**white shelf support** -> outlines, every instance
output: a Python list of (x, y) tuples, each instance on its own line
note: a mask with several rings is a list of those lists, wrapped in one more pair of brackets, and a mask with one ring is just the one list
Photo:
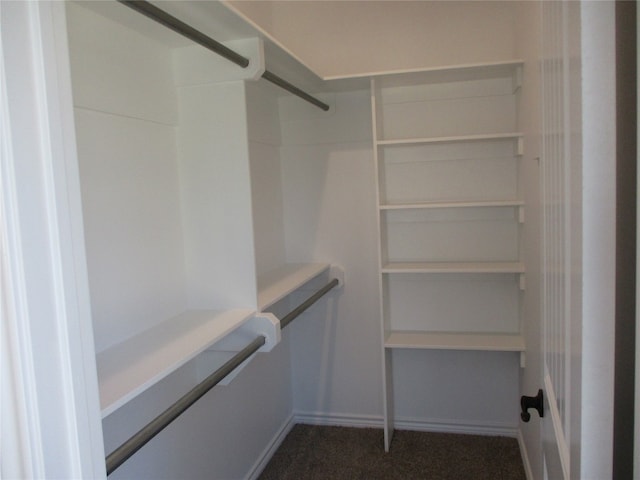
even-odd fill
[(524, 291), (526, 288), (526, 282), (525, 273), (521, 273), (519, 276), (519, 287), (521, 291)]
[(513, 80), (513, 93), (516, 93), (521, 89), (523, 81), (523, 67), (522, 65), (518, 65), (515, 70)]
[[(281, 334), (280, 321), (271, 313), (258, 313), (237, 329), (212, 346), (199, 357), (197, 363), (198, 379), (203, 379), (218, 367), (244, 348), (252, 339), (258, 336), (265, 336), (265, 344), (255, 353), (269, 352), (281, 341)], [(254, 358), (255, 352), (221, 380), (218, 384), (223, 386), (231, 383), (236, 377), (249, 363)]]
[(333, 263), (330, 267), (330, 278), (336, 278), (339, 282), (336, 288), (341, 289), (345, 286), (345, 269), (341, 266)]
[(235, 352), (239, 351), (252, 339), (259, 335), (265, 336), (265, 343), (257, 352), (269, 352), (281, 341), (281, 335), (280, 322), (273, 314), (267, 313), (258, 313), (244, 323), (238, 328), (233, 331), (210, 347), (207, 351), (218, 351)]

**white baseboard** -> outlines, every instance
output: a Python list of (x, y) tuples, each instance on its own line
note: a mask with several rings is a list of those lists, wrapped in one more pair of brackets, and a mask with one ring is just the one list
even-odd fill
[(396, 417), (394, 424), (395, 430), (406, 430), (432, 432), (494, 436), (517, 437), (517, 428), (509, 424), (474, 422), (460, 422), (455, 420), (445, 419), (421, 419)]
[(534, 480), (533, 472), (531, 466), (529, 458), (528, 453), (522, 432), (520, 429), (518, 429), (517, 438), (519, 445), (523, 464), (527, 480)]
[(279, 447), (296, 423), (294, 414), (292, 413), (283, 423), (283, 424), (263, 451), (260, 456), (251, 468), (244, 480), (256, 480), (260, 475)]
[(383, 420), (382, 416), (363, 415), (353, 414), (329, 414), (322, 412), (303, 412), (299, 411), (294, 413), (295, 424), (299, 424), (333, 426), (340, 426), (362, 428), (383, 428)]
[[(395, 429), (404, 430), (449, 433), (474, 434), (479, 435), (517, 437), (518, 431), (516, 427), (510, 424), (464, 423), (446, 419), (429, 420), (410, 418), (395, 418)], [(317, 425), (359, 427), (383, 428), (383, 417), (375, 416), (340, 414), (329, 414), (322, 412), (299, 412), (294, 412), (295, 423)]]

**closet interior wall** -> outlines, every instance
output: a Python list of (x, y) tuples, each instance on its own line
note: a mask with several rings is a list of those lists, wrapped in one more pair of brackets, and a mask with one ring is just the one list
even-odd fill
[(371, 143), (371, 115), (368, 89), (329, 94), (319, 97), (333, 106), (326, 114), (288, 97), (280, 98), (285, 225), (287, 252), (291, 261), (299, 261), (305, 258), (332, 259), (344, 267), (348, 279), (338, 301), (321, 304), (290, 327), (295, 415), (300, 421), (313, 423), (381, 427), (381, 387), (378, 295), (376, 277), (376, 221), (374, 204), (375, 190)]
[[(169, 36), (167, 43), (144, 35), (76, 3), (67, 4), (67, 16), (87, 256), (96, 352), (101, 351), (188, 309), (257, 308), (257, 274), (285, 261), (278, 145), (279, 136), (275, 91), (240, 80), (218, 83), (191, 78), (183, 66), (190, 48)], [(231, 384), (214, 389), (112, 474), (111, 478), (204, 478), (214, 471), (219, 478), (242, 478), (249, 475), (291, 417), (292, 404), (289, 344), (286, 338), (268, 354), (259, 354)], [(221, 363), (207, 351), (103, 418), (106, 455)], [(288, 308), (285, 301), (271, 307), (276, 311)]]
[[(152, 39), (73, 2), (68, 8), (75, 109), (96, 351), (102, 350), (188, 308), (257, 308), (257, 278), (289, 262), (328, 262), (343, 264), (350, 280), (341, 294), (331, 293), (282, 332), (282, 342), (269, 354), (259, 355), (230, 384), (213, 390), (113, 474), (113, 478), (205, 478), (213, 471), (219, 478), (245, 478), (255, 474), (292, 421), (378, 427), (383, 423), (383, 388), (380, 292), (378, 281), (378, 216), (370, 91), (366, 87), (318, 96), (333, 107), (326, 113), (265, 83), (239, 80), (217, 82), (197, 80), (199, 68), (188, 69), (189, 47), (180, 41)], [(491, 433), (517, 431), (520, 370), (517, 353), (399, 349), (393, 352), (394, 410), (396, 428)], [(201, 379), (206, 369), (218, 357), (204, 354), (205, 361), (191, 361), (103, 420), (107, 453)], [(500, 52), (512, 60), (512, 27), (490, 28), (498, 21), (488, 11), (479, 31), (506, 32)], [(452, 44), (450, 58), (485, 61), (483, 49), (458, 48)], [(268, 308), (281, 315), (309, 293), (300, 290)], [(525, 198), (532, 187), (518, 179)], [(322, 284), (324, 276), (309, 283), (309, 289)]]
[[(324, 256), (337, 259), (346, 265), (350, 280), (337, 307), (339, 322), (334, 327), (323, 317), (324, 312), (314, 312), (315, 319), (297, 325), (292, 332), (312, 341), (292, 343), (295, 413), (310, 422), (380, 427), (381, 423), (382, 391), (379, 292), (376, 284), (377, 242), (376, 176), (371, 142), (371, 111), (369, 90), (335, 93), (335, 110), (329, 118), (312, 112), (287, 120), (287, 108), (298, 108), (283, 98), (281, 104), (283, 143), (282, 151), (288, 252), (293, 256)], [(449, 351), (422, 349), (394, 349), (392, 369), (395, 424), (397, 428), (516, 435), (518, 420), (520, 352), (464, 351), (460, 348)], [(462, 328), (491, 332), (500, 329), (517, 334), (521, 327), (520, 280), (518, 272), (501, 275), (475, 275), (472, 289), (464, 291), (466, 314), (473, 301), (493, 295), (491, 307), (483, 307), (483, 323), (474, 316), (465, 319)], [(453, 280), (441, 277), (421, 294), (408, 296), (397, 303), (398, 315), (405, 323), (429, 320), (443, 321), (438, 315), (426, 313), (424, 298), (435, 288), (440, 288), (440, 297), (428, 297), (432, 304), (437, 300), (448, 307), (460, 304)], [(512, 188), (498, 193), (510, 199), (518, 194), (519, 174), (515, 140), (507, 139), (507, 157), (487, 179), (492, 182), (489, 187), (472, 182), (487, 198), (496, 199), (495, 186)], [(507, 219), (498, 218), (501, 228), (506, 222), (511, 228), (507, 241), (500, 241), (498, 255), (511, 255), (514, 262), (519, 256), (518, 207), (509, 207)], [(411, 192), (432, 195), (440, 189), (451, 196), (451, 186), (435, 181), (426, 186), (419, 183)], [(405, 274), (416, 289), (425, 288), (424, 277)], [(510, 109), (509, 130), (516, 121), (515, 109)], [(465, 174), (471, 175), (478, 170), (472, 165)], [(447, 331), (452, 325), (440, 324), (439, 328)], [(404, 108), (412, 108), (411, 100), (407, 100)], [(437, 166), (443, 162), (428, 162)], [(493, 161), (493, 150), (488, 161)]]

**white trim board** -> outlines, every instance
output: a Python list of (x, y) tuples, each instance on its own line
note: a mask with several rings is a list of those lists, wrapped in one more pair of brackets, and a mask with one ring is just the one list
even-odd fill
[[(472, 434), (476, 435), (517, 437), (517, 427), (511, 424), (502, 423), (462, 422), (450, 419), (421, 419), (406, 417), (396, 417), (395, 424), (397, 430), (405, 430), (444, 433)], [(355, 427), (360, 428), (383, 428), (383, 416), (366, 415), (330, 414), (319, 412), (298, 412), (294, 414), (295, 423), (314, 425)]]
[(518, 428), (517, 438), (521, 454), (524, 469), (527, 480), (534, 480), (534, 476), (529, 458), (528, 452), (526, 448), (526, 443), (523, 436), (522, 431)]

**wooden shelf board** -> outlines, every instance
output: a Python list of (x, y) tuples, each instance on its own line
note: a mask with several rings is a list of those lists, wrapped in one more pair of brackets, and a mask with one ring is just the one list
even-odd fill
[(504, 351), (523, 352), (525, 348), (524, 339), (520, 334), (487, 334), (463, 333), (418, 332), (393, 331), (387, 333), (385, 340), (385, 348), (426, 349), (459, 350), (494, 351)]
[(520, 200), (497, 200), (495, 201), (447, 201), (427, 202), (400, 204), (384, 204), (379, 206), (380, 210), (393, 210), (416, 209), (454, 208), (498, 207), (516, 207), (523, 206), (524, 202)]
[(522, 138), (524, 134), (517, 132), (511, 133), (484, 134), (476, 135), (451, 136), (443, 137), (414, 138), (400, 139), (377, 140), (377, 146), (396, 146), (420, 144), (441, 143), (467, 142), (472, 141), (484, 141), (508, 139), (515, 139)]
[(97, 354), (97, 361), (102, 417), (105, 417), (183, 365), (203, 351), (236, 329), (254, 315), (255, 311), (244, 309), (219, 311), (201, 310), (187, 311), (104, 351)]
[[(410, 85), (417, 83), (428, 83), (428, 78), (431, 77), (437, 79), (439, 75), (460, 72), (468, 72), (472, 74), (476, 72), (489, 71), (511, 71), (524, 65), (524, 60), (520, 59), (498, 62), (489, 62), (455, 65), (448, 65), (436, 67), (415, 69), (402, 69), (390, 71), (370, 72), (359, 76), (375, 77), (375, 81), (383, 88)], [(344, 77), (325, 77), (324, 80), (346, 78)]]
[(261, 312), (266, 309), (312, 279), (329, 269), (330, 265), (326, 263), (311, 263), (307, 264), (287, 264), (279, 268), (258, 276), (258, 307)]
[(524, 273), (525, 269), (523, 264), (519, 262), (391, 262), (382, 266), (381, 272), (384, 273)]

